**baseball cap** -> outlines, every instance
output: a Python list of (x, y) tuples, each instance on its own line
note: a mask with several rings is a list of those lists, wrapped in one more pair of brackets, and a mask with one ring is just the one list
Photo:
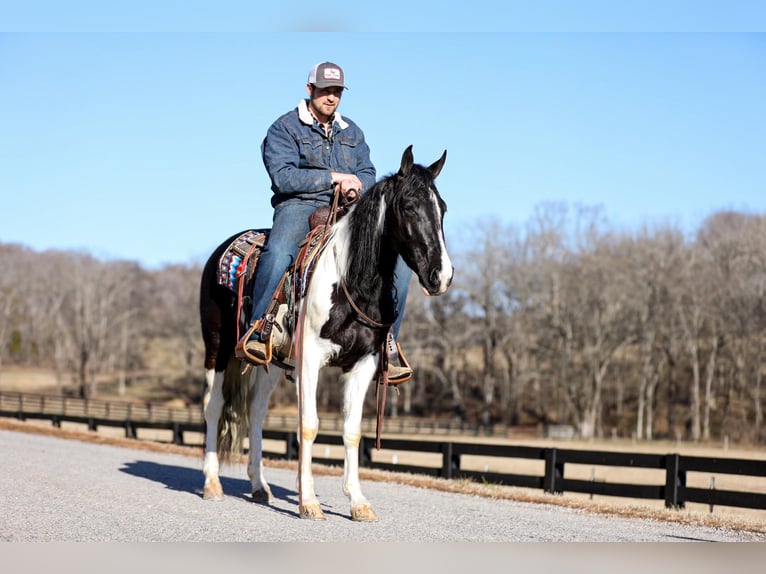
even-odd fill
[(346, 88), (344, 81), (344, 74), (342, 68), (336, 64), (329, 62), (322, 62), (315, 65), (311, 70), (308, 77), (308, 83), (314, 85), (319, 88), (323, 88), (335, 86)]

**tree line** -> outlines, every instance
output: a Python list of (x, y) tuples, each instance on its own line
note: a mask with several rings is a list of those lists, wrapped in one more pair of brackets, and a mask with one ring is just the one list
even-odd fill
[(408, 309), (409, 344), (418, 350), (417, 365), (427, 361), (432, 376), (414, 383), (417, 408), (438, 404), (452, 406), (455, 415), (514, 424), (529, 422), (572, 424), (583, 437), (620, 435), (644, 440), (658, 437), (699, 441), (731, 437), (741, 441), (760, 442), (764, 439), (762, 386), (766, 324), (766, 216), (722, 211), (707, 217), (693, 233), (684, 233), (677, 223), (664, 223), (627, 232), (612, 228), (599, 209), (558, 204), (541, 204), (523, 228), (489, 220), (466, 231), (457, 250), (456, 286), (440, 299), (422, 300)]
[(201, 369), (203, 348), (198, 319), (198, 288), (201, 265), (171, 265), (157, 271), (146, 270), (136, 263), (127, 261), (103, 261), (83, 252), (51, 250), (38, 252), (17, 244), (0, 244), (0, 378), (4, 364), (47, 367), (55, 370), (59, 393), (73, 389), (82, 398), (97, 396), (99, 381), (116, 377), (121, 394), (132, 378), (141, 373), (168, 373), (177, 377), (190, 377)]
[[(571, 424), (583, 438), (614, 435), (641, 439), (731, 440), (756, 443), (764, 441), (762, 387), (766, 325), (766, 216), (731, 211), (714, 213), (690, 233), (671, 221), (630, 231), (611, 226), (599, 209), (554, 203), (539, 205), (523, 227), (492, 219), (480, 221), (447, 239), (456, 270), (453, 287), (442, 297), (426, 298), (415, 285), (411, 286), (400, 341), (416, 373), (389, 405), (395, 415), (453, 418), (490, 425)], [(195, 384), (201, 394), (203, 352), (197, 308), (201, 264), (171, 265), (151, 272), (130, 261), (101, 261), (84, 252), (36, 251), (18, 245), (0, 243), (0, 377), (3, 364), (50, 366), (58, 374), (61, 388), (75, 388), (81, 396), (94, 396), (104, 376), (116, 377), (123, 388), (137, 372), (163, 368)], [(320, 389), (320, 404), (329, 409), (338, 409), (342, 393), (329, 374)], [(285, 384), (273, 397), (276, 402), (294, 402), (294, 390)]]

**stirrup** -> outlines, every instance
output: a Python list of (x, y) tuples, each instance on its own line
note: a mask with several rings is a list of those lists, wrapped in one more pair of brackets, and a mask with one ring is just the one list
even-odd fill
[[(394, 340), (390, 334), (387, 341), (388, 359), (388, 384), (395, 386), (406, 382), (410, 380), (413, 374), (412, 368), (404, 355), (398, 342)], [(393, 365), (391, 359), (398, 358), (400, 365)]]
[(235, 347), (235, 356), (240, 360), (256, 366), (263, 366), (268, 370), (268, 366), (272, 359), (272, 352), (271, 337), (269, 336), (266, 341), (260, 341), (260, 335), (253, 337), (259, 327), (260, 321), (256, 321), (252, 325), (241, 339), (237, 343)]

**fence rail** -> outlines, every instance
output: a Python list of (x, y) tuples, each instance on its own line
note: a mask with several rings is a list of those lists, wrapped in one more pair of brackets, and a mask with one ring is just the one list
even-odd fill
[[(687, 472), (695, 472), (766, 477), (766, 461), (728, 458), (710, 458), (673, 454), (654, 454), (594, 451), (539, 447), (392, 438), (385, 440), (384, 448), (391, 451), (428, 453), (441, 456), (441, 466), (420, 466), (374, 461), (372, 455), (375, 442), (373, 436), (363, 436), (360, 448), (360, 466), (400, 472), (407, 472), (451, 479), (468, 479), (490, 483), (540, 489), (553, 494), (572, 492), (633, 498), (663, 500), (667, 508), (684, 508), (687, 502), (721, 505), (765, 510), (766, 494), (753, 492), (686, 487)], [(184, 432), (204, 433), (205, 425), (200, 412), (193, 416), (191, 410), (86, 401), (17, 393), (0, 393), (0, 416), (21, 419), (49, 419), (55, 427), (65, 421), (85, 424), (94, 432), (100, 426), (123, 427), (127, 438), (136, 438), (138, 429), (163, 429), (172, 431), (174, 444), (184, 445)], [(659, 484), (638, 484), (612, 483), (565, 478), (566, 464), (640, 468), (664, 471), (665, 481)], [(471, 470), (461, 468), (461, 458), (466, 455), (543, 461), (545, 472), (541, 475), (514, 474)], [(267, 427), (263, 433), (265, 439), (281, 441), (283, 448), (276, 451), (264, 450), (265, 457), (297, 460), (298, 441), (297, 432)], [(341, 434), (320, 433), (315, 440), (317, 445), (342, 446)], [(342, 465), (342, 458), (314, 457), (314, 462), (332, 465)]]
[[(204, 423), (201, 406), (181, 408), (147, 403), (102, 400), (6, 391), (0, 391), (0, 410), (9, 411), (18, 410), (29, 413), (44, 413), (101, 417), (107, 419), (129, 419), (139, 421), (164, 421)], [(527, 437), (560, 436), (567, 427), (530, 425), (522, 427), (497, 424), (489, 426), (480, 424), (455, 421), (398, 418), (388, 420), (386, 424), (387, 432), (395, 434), (444, 435), (458, 433), (464, 436)], [(267, 427), (283, 429), (294, 429), (298, 427), (297, 415), (268, 413), (265, 423)], [(320, 421), (320, 431), (342, 431), (342, 417), (323, 417)], [(365, 418), (362, 425), (362, 432), (375, 432), (375, 420)]]

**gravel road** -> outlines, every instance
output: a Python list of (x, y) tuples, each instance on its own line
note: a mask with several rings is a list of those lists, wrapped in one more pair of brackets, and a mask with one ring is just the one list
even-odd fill
[(276, 500), (272, 506), (256, 505), (249, 500), (249, 484), (243, 464), (222, 468), (222, 481), (227, 497), (218, 503), (201, 500), (201, 459), (175, 454), (167, 454), (4, 430), (0, 434), (0, 487), (0, 540), (20, 542), (84, 541), (133, 542), (192, 542), (196, 541), (259, 542), (383, 541), (414, 542), (563, 542), (766, 541), (766, 535), (723, 529), (600, 515), (557, 506), (488, 499), (381, 482), (363, 482), (363, 488), (381, 520), (376, 523), (357, 523), (350, 521), (348, 505), (338, 476), (316, 476), (316, 490), (328, 520), (315, 522), (298, 519), (294, 470), (266, 468)]

